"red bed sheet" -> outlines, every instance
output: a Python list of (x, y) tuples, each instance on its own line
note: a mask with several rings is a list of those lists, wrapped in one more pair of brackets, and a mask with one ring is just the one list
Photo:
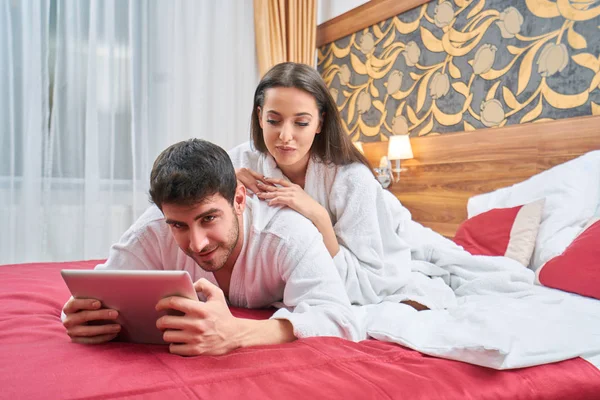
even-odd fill
[[(600, 399), (600, 370), (580, 358), (542, 366), (510, 371), (497, 371), (454, 361), (429, 357), (397, 345), (371, 340), (355, 343), (336, 338), (309, 338), (289, 344), (240, 349), (224, 356), (185, 358), (169, 354), (166, 346), (113, 343), (91, 346), (71, 343), (60, 321), (60, 310), (70, 295), (58, 272), (64, 268), (92, 268), (97, 262), (46, 263), (0, 266), (0, 399), (79, 399), (83, 398), (182, 399), (443, 399)], [(251, 318), (267, 318), (271, 311), (232, 309), (237, 316)]]

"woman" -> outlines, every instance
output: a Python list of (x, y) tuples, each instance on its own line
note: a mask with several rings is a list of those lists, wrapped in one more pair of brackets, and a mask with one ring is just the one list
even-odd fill
[[(351, 300), (355, 304), (375, 304), (384, 300), (393, 301), (415, 300), (430, 307), (439, 308), (449, 295), (446, 290), (440, 301), (427, 300), (424, 292), (418, 289), (411, 268), (411, 250), (404, 238), (403, 228), (406, 223), (411, 223), (410, 214), (393, 195), (381, 188), (364, 156), (354, 147), (343, 128), (337, 107), (324, 82), (316, 70), (306, 65), (293, 63), (283, 63), (275, 66), (263, 77), (255, 92), (251, 126), (252, 143), (240, 145), (229, 152), (237, 172), (238, 179), (261, 199), (274, 206), (287, 206), (305, 216), (318, 228), (344, 282)], [(435, 289), (440, 290), (439, 281)]]

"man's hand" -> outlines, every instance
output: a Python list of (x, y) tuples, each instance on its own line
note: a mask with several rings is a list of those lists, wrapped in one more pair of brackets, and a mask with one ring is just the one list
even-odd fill
[(71, 338), (72, 342), (86, 344), (95, 344), (107, 342), (115, 338), (121, 330), (121, 326), (116, 323), (110, 323), (118, 317), (118, 311), (110, 309), (100, 309), (101, 305), (100, 301), (93, 299), (79, 299), (71, 298), (64, 306), (63, 311), (66, 316), (63, 322), (68, 334)]
[(180, 316), (165, 315), (157, 320), (157, 327), (163, 331), (163, 339), (170, 344), (169, 351), (174, 354), (185, 356), (206, 355), (218, 355), (230, 352), (240, 346), (239, 336), (242, 332), (239, 328), (239, 320), (232, 315), (228, 307), (222, 290), (207, 280), (202, 278), (193, 284), (197, 292), (202, 292), (206, 298), (206, 303), (177, 296), (168, 297), (159, 301), (156, 306), (157, 311), (173, 309), (179, 311), (186, 315)]

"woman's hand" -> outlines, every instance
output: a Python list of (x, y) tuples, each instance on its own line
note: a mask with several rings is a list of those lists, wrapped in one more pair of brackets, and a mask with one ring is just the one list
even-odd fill
[(284, 205), (294, 210), (309, 219), (316, 227), (323, 237), (323, 241), (331, 256), (334, 257), (339, 251), (339, 245), (329, 214), (326, 209), (309, 195), (298, 185), (282, 179), (268, 178), (263, 178), (271, 185), (266, 185), (260, 182), (256, 185), (260, 191), (256, 194), (260, 199), (268, 201), (270, 205)]
[(318, 220), (322, 218), (326, 213), (325, 209), (298, 185), (283, 179), (268, 178), (262, 177), (268, 184), (264, 184), (261, 180), (257, 184), (258, 191), (257, 196), (262, 200), (266, 200), (271, 205), (283, 205), (293, 209), (307, 218), (317, 225)]
[(236, 170), (236, 178), (248, 189), (254, 193), (258, 193), (261, 191), (257, 185), (259, 183), (266, 185), (270, 185), (264, 176), (250, 169), (246, 168), (240, 168)]

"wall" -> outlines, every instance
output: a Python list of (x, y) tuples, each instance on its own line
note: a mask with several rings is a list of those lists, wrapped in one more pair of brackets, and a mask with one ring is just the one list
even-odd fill
[(508, 2), (504, 0), (447, 1), (433, 1), (326, 45), (318, 49), (318, 67), (337, 102), (347, 129), (353, 140), (370, 141), (386, 140), (391, 134), (407, 134), (421, 136), (589, 115), (600, 115), (600, 77), (599, 42), (600, 7), (597, 3), (572, 0), (528, 0), (520, 2)]
[(369, 1), (367, 0), (318, 0), (317, 19), (317, 25), (319, 25), (342, 14)]

